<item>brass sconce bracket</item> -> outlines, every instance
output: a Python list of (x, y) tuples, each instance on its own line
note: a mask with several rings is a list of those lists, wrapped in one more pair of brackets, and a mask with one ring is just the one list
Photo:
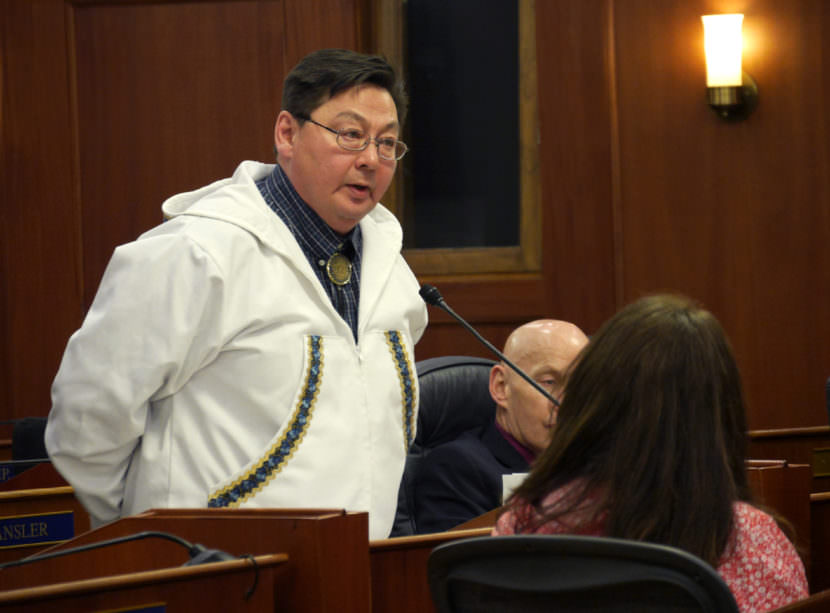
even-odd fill
[(707, 87), (707, 97), (709, 106), (725, 121), (740, 121), (745, 119), (753, 112), (757, 105), (759, 96), (757, 84), (750, 75), (742, 71), (743, 86), (735, 86)]

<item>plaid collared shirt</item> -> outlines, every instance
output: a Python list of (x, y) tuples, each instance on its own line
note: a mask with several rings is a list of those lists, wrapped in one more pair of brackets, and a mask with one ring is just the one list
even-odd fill
[[(300, 197), (278, 164), (270, 175), (255, 182), (265, 201), (287, 226), (297, 241), (320, 282), (323, 286), (336, 310), (351, 328), (356, 343), (357, 335), (362, 237), (359, 224), (345, 236), (338, 234), (324, 222), (322, 218)], [(326, 262), (338, 250), (352, 261), (351, 281), (339, 287), (329, 279), (326, 270)]]

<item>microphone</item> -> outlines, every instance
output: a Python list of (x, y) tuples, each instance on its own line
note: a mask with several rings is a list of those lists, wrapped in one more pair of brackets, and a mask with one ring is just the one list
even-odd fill
[(422, 284), (419, 293), (423, 300), (428, 304), (442, 309), (455, 319), (514, 371), (557, 407), (560, 407), (560, 402), (551, 395), (535, 381), (511, 361), (501, 352), (481, 335), (467, 322), (452, 309), (446, 302), (437, 288), (428, 284)]
[(0, 564), (0, 569), (23, 565), (57, 557), (104, 547), (130, 541), (153, 537), (166, 539), (178, 543), (187, 549), (190, 559), (182, 566), (188, 566), (206, 563), (237, 559), (237, 557), (223, 551), (215, 549), (208, 549), (200, 544), (193, 544), (175, 535), (163, 532), (153, 531), (147, 531), (97, 542), (68, 549), (45, 553)]

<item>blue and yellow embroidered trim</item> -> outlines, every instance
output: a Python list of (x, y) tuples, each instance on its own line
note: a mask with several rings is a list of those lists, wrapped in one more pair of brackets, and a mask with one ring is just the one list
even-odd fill
[(403, 407), (404, 441), (405, 447), (408, 451), (413, 439), (414, 421), (414, 411), (416, 404), (416, 396), (415, 387), (412, 376), (412, 368), (399, 331), (391, 330), (384, 333), (397, 368), (401, 385), (402, 403)]
[(257, 462), (251, 470), (227, 487), (213, 494), (208, 501), (208, 507), (235, 507), (266, 485), (275, 475), (281, 471), (287, 461), (293, 454), (303, 437), (309, 424), (319, 391), (322, 374), (322, 338), (318, 336), (310, 336), (308, 340), (308, 365), (302, 394), (290, 420), (288, 429), (272, 446), (264, 458)]

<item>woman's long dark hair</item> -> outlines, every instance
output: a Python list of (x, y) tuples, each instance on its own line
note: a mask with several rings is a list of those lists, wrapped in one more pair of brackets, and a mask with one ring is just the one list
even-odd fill
[[(552, 442), (535, 463), (530, 474), (511, 499), (532, 503), (541, 516), (540, 524), (580, 509), (593, 519), (606, 514), (605, 532), (608, 536), (648, 541), (679, 547), (716, 566), (729, 541), (733, 525), (733, 502), (751, 499), (745, 467), (746, 437), (745, 407), (739, 372), (724, 332), (714, 316), (683, 296), (657, 295), (641, 299), (624, 308), (602, 326), (575, 363), (568, 379)], [(541, 507), (545, 495), (570, 483), (572, 493), (551, 507)]]

